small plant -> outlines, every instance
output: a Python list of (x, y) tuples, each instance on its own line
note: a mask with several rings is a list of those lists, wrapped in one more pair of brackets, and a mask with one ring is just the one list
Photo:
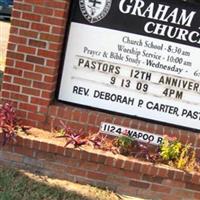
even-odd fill
[(163, 142), (163, 143), (160, 148), (160, 155), (161, 157), (164, 161), (175, 160), (178, 158), (181, 152), (182, 145), (178, 140), (173, 138), (173, 139), (170, 138), (165, 136)]
[(124, 135), (119, 137), (114, 141), (114, 145), (119, 148), (119, 152), (124, 155), (128, 155), (131, 154), (133, 145), (133, 139), (127, 136)]
[(136, 158), (142, 158), (149, 161), (152, 160), (152, 156), (150, 154), (148, 146), (137, 141), (135, 143), (137, 151), (135, 155)]
[(85, 135), (83, 131), (81, 130), (83, 129), (78, 130), (78, 131), (65, 124), (61, 120), (62, 129), (58, 132), (60, 135), (56, 137), (59, 138), (66, 138), (67, 142), (66, 141), (65, 147), (66, 147), (71, 144), (76, 148), (81, 146), (87, 144), (87, 141), (84, 135)]
[(18, 119), (17, 119), (15, 110), (12, 105), (13, 104), (5, 103), (1, 106), (0, 111), (0, 127), (2, 132), (3, 138), (3, 144), (4, 146), (7, 142), (12, 141), (15, 143), (16, 143), (16, 138), (18, 131), (21, 131), (26, 132), (26, 131), (31, 128), (27, 126), (23, 126)]
[(187, 164), (188, 164), (190, 157), (189, 153), (190, 145), (186, 144), (188, 145), (186, 145), (182, 148), (180, 152), (180, 155), (177, 159), (176, 157), (175, 166), (176, 167), (179, 169), (185, 169)]
[(87, 143), (94, 148), (100, 148), (104, 146), (105, 145), (107, 136), (103, 136), (102, 134), (98, 133), (94, 134), (89, 134), (88, 139), (87, 137), (88, 141)]

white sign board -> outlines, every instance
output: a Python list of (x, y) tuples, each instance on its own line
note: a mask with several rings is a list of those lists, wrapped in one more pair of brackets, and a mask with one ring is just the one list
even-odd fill
[(156, 145), (161, 145), (163, 140), (163, 137), (160, 135), (155, 134), (147, 132), (141, 131), (142, 130), (133, 129), (126, 127), (121, 126), (113, 124), (102, 122), (100, 128), (100, 132), (103, 133), (110, 135), (117, 136), (117, 137), (122, 136), (124, 135), (134, 139), (135, 140), (146, 143)]
[(59, 89), (58, 100), (77, 104), (128, 115), (200, 130), (200, 37), (200, 19), (198, 6), (192, 4), (178, 3), (171, 1), (146, 1), (140, 0), (130, 1), (117, 0), (113, 2), (110, 0), (87, 1), (87, 0), (72, 1), (72, 13), (62, 73), (61, 81)]

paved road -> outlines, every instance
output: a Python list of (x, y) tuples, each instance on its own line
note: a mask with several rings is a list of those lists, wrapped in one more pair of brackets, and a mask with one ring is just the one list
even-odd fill
[(6, 56), (6, 52), (7, 46), (9, 35), (10, 27), (10, 23), (5, 22), (1, 21), (0, 22), (0, 71), (3, 71), (4, 69), (4, 64)]

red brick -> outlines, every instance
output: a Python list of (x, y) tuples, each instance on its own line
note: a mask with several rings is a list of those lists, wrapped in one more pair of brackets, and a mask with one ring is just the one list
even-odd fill
[(54, 34), (63, 35), (65, 31), (66, 30), (62, 27), (60, 27), (54, 26), (53, 28), (52, 26), (52, 31), (50, 31)]
[(28, 113), (28, 118), (36, 121), (41, 121), (39, 122), (44, 121), (45, 121), (46, 117), (46, 116), (42, 114)]
[(31, 29), (34, 30), (41, 32), (49, 32), (50, 30), (50, 25), (47, 25), (39, 23), (32, 23), (31, 25)]
[(81, 160), (88, 161), (90, 157), (90, 153), (86, 151), (81, 151), (80, 154), (81, 152), (80, 158)]
[(48, 110), (48, 108), (46, 107), (41, 107), (40, 105), (39, 110), (39, 112), (42, 113), (47, 114)]
[(200, 185), (198, 184), (186, 183), (186, 187), (184, 187), (191, 190), (195, 190), (200, 192)]
[(57, 75), (53, 76), (45, 76), (44, 79), (45, 82), (49, 82), (50, 83), (58, 81), (57, 80)]
[(38, 73), (31, 72), (27, 71), (24, 72), (24, 77), (32, 80), (36, 80), (41, 81), (42, 79), (42, 75)]
[(44, 58), (36, 56), (27, 55), (26, 57), (26, 61), (36, 64), (44, 64)]
[(133, 167), (133, 171), (138, 172), (140, 172), (140, 169), (142, 165), (140, 163), (136, 162), (134, 162), (132, 169)]
[(34, 81), (33, 83), (33, 87), (35, 88), (47, 90), (48, 91), (49, 89), (49, 91), (53, 90), (55, 85), (50, 84), (38, 81)]
[(19, 44), (26, 44), (27, 40), (27, 38), (25, 37), (18, 36), (14, 35), (10, 35), (9, 40), (9, 42)]
[(38, 55), (42, 57), (54, 59), (58, 58), (59, 56), (58, 52), (46, 50), (40, 49), (38, 51)]
[(161, 184), (164, 179), (163, 178), (158, 176), (154, 176), (146, 175), (145, 174), (142, 176), (142, 180), (149, 182), (157, 183)]
[(59, 64), (59, 60), (47, 60), (47, 66), (50, 67), (56, 68)]
[(24, 12), (25, 11), (31, 11), (32, 9), (32, 5), (28, 4), (26, 4), (23, 2), (24, 3), (16, 2), (15, 3), (14, 7), (16, 10), (20, 10)]
[(5, 73), (10, 74), (8, 75), (22, 76), (22, 70), (17, 69), (8, 67), (5, 68)]
[(28, 126), (35, 127), (36, 127), (36, 122), (28, 119), (23, 119), (23, 124)]
[(40, 94), (40, 90), (26, 87), (23, 87), (22, 92), (23, 93), (35, 96), (39, 96)]
[(19, 28), (11, 26), (10, 29), (10, 36), (11, 34), (14, 35), (18, 35), (19, 31)]
[(88, 123), (91, 124), (96, 124), (97, 114), (92, 112), (93, 113), (89, 113)]
[(189, 136), (186, 132), (182, 131), (181, 131), (180, 135), (180, 139), (179, 140), (185, 144), (188, 143)]
[(128, 170), (132, 170), (133, 169), (133, 165), (134, 165), (132, 161), (126, 160), (124, 164), (123, 169)]
[[(64, 39), (59, 36), (46, 33), (41, 33), (40, 35), (40, 39), (46, 41), (56, 42), (60, 42)], [(56, 21), (58, 20), (56, 19), (55, 19)]]
[(22, 16), (22, 18), (28, 20), (33, 21), (37, 21), (37, 22), (41, 20), (41, 16), (36, 14), (30, 13), (23, 13)]
[(137, 180), (139, 181), (131, 180), (129, 184), (130, 184), (130, 186), (136, 187), (142, 189), (148, 189), (150, 185), (149, 183), (144, 182)]
[(43, 151), (48, 152), (49, 148), (49, 147), (48, 143), (44, 142), (41, 142), (40, 145), (40, 150)]
[(54, 1), (47, 1), (46, 3), (46, 7), (47, 6), (54, 9), (56, 8), (66, 10), (66, 6), (68, 5), (67, 1), (60, 2)]
[(29, 39), (29, 45), (32, 46), (36, 47), (45, 48), (47, 44), (45, 44), (47, 43), (42, 41), (31, 39)]
[(12, 19), (11, 24), (12, 25), (17, 26), (15, 27), (19, 27), (28, 28), (30, 23), (31, 22), (21, 20), (19, 19)]
[(107, 177), (107, 175), (101, 173), (93, 172), (88, 172), (87, 177), (88, 178), (92, 179), (97, 180), (105, 181)]
[[(27, 116), (27, 112), (26, 111), (18, 110), (16, 111), (18, 118), (26, 118)], [(17, 139), (17, 144), (19, 144), (18, 140)]]
[(156, 184), (152, 184), (151, 186), (151, 190), (154, 191), (164, 193), (170, 193), (171, 189), (170, 187)]
[(61, 155), (64, 155), (65, 149), (64, 147), (60, 146), (58, 146), (57, 149), (57, 153)]
[(67, 11), (65, 10), (58, 10), (54, 9), (54, 16), (57, 17), (66, 19), (67, 17)]
[(41, 5), (45, 5), (43, 4), (47, 1), (39, 0), (40, 1), (32, 0), (27, 0), (24, 2), (34, 5), (38, 5), (36, 4)]
[(164, 179), (162, 183), (164, 185), (170, 186), (171, 187), (175, 187), (184, 188), (185, 187), (185, 183), (184, 182), (167, 179)]
[(8, 48), (10, 50), (15, 51), (17, 45), (12, 43), (8, 43), (7, 49)]
[(53, 15), (53, 9), (55, 8), (50, 8), (39, 6), (35, 6), (34, 9), (34, 13), (37, 13), (41, 15), (51, 15), (49, 16)]
[(114, 166), (118, 168), (122, 168), (123, 165), (124, 167), (124, 163), (125, 161), (121, 159), (117, 159), (115, 162)]
[(139, 173), (134, 172), (130, 171), (123, 171), (123, 177), (125, 177), (133, 179), (141, 179), (141, 176), (143, 176)]
[(24, 60), (24, 54), (12, 52), (8, 51), (7, 53), (7, 57), (10, 58), (12, 58), (18, 60)]
[(49, 115), (53, 115), (56, 116), (57, 115), (58, 107), (56, 106), (51, 105), (49, 108)]
[(42, 142), (35, 140), (33, 142), (32, 148), (35, 149), (39, 150), (40, 148), (40, 143)]
[(4, 91), (2, 91), (2, 96), (5, 100), (5, 98), (9, 98), (10, 96), (10, 92)]
[(26, 103), (20, 103), (19, 108), (23, 110), (35, 112), (37, 111), (37, 106)]
[(62, 48), (62, 44), (52, 43), (50, 43), (49, 46), (49, 50), (57, 51), (61, 52), (60, 51)]
[(199, 200), (200, 198), (200, 192), (194, 194), (194, 198), (195, 198)]
[(165, 168), (159, 168), (158, 172), (158, 176), (163, 177), (167, 177), (168, 175), (168, 170)]
[(79, 168), (81, 169), (93, 171), (97, 171), (98, 167), (98, 165), (97, 164), (92, 162), (82, 161), (81, 163), (80, 161)]
[(20, 69), (32, 71), (33, 69), (33, 64), (28, 63), (26, 62), (20, 61), (16, 61), (16, 66), (15, 64), (16, 68), (18, 68)]
[(187, 182), (191, 182), (192, 178), (192, 174), (185, 173), (183, 177), (183, 181)]
[(14, 152), (17, 153), (25, 155), (31, 157), (33, 157), (33, 150), (31, 149), (18, 146), (15, 146), (14, 148)]
[(82, 122), (86, 123), (88, 119), (88, 111), (82, 111), (80, 114), (80, 122)]
[(20, 87), (16, 85), (5, 83), (3, 83), (3, 89), (6, 90), (18, 92), (20, 92)]
[(12, 12), (12, 18), (20, 18), (22, 13), (18, 11), (13, 9)]
[(107, 157), (105, 161), (105, 165), (114, 166), (114, 158), (110, 157)]
[(175, 174), (175, 178), (174, 176), (175, 180), (177, 180), (182, 181), (184, 176), (184, 172), (180, 171), (176, 171)]
[(40, 99), (42, 98), (31, 97), (31, 103), (38, 105), (44, 106), (48, 106), (50, 103), (50, 101), (48, 100)]
[(29, 80), (22, 78), (14, 77), (14, 83), (26, 86), (31, 86), (31, 80)]
[(53, 153), (57, 153), (57, 145), (53, 144), (50, 144), (49, 142), (49, 152)]
[[(12, 59), (6, 58), (6, 66), (13, 66), (14, 64), (14, 60)], [(18, 62), (18, 61), (17, 60), (17, 62)]]
[(200, 184), (200, 175), (197, 174), (193, 174), (191, 182), (195, 184)]
[(114, 174), (120, 176), (124, 176), (125, 175), (124, 171), (125, 172), (124, 170), (110, 166), (107, 166), (103, 164), (99, 164), (98, 166), (98, 170), (97, 171), (102, 173), (109, 174)]
[(38, 66), (38, 64), (35, 68), (35, 72), (36, 72), (49, 75), (54, 75), (54, 77), (57, 73), (57, 71), (53, 68), (46, 67), (42, 66)]
[(84, 170), (79, 169), (72, 167), (67, 167), (67, 168), (66, 172), (71, 174), (74, 175), (81, 176), (85, 176), (86, 175), (86, 171)]
[(16, 100), (18, 100), (26, 102), (28, 101), (28, 96), (17, 93), (11, 93), (11, 94), (10, 98)]
[(79, 160), (81, 157), (81, 152), (78, 150), (74, 150), (76, 149), (72, 150), (72, 158), (75, 158)]
[(4, 73), (3, 80), (5, 82), (11, 82), (12, 78), (13, 77), (5, 74)]
[(41, 96), (42, 98), (51, 99), (54, 97), (54, 92), (51, 92), (43, 91)]
[(24, 138), (23, 141), (23, 146), (25, 147), (32, 148), (33, 141), (32, 140), (28, 138)]
[(25, 36), (29, 38), (37, 38), (39, 34), (38, 32), (34, 31), (27, 30), (21, 29), (20, 31), (20, 35)]

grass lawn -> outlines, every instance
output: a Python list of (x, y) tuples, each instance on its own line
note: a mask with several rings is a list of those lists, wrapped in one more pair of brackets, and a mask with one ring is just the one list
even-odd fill
[(108, 191), (99, 189), (95, 187), (88, 186), (72, 183), (68, 181), (64, 181), (55, 179), (51, 179), (45, 176), (41, 176), (30, 173), (22, 170), (18, 170), (5, 167), (0, 165), (0, 200), (117, 200), (122, 199), (118, 197), (112, 192)]

